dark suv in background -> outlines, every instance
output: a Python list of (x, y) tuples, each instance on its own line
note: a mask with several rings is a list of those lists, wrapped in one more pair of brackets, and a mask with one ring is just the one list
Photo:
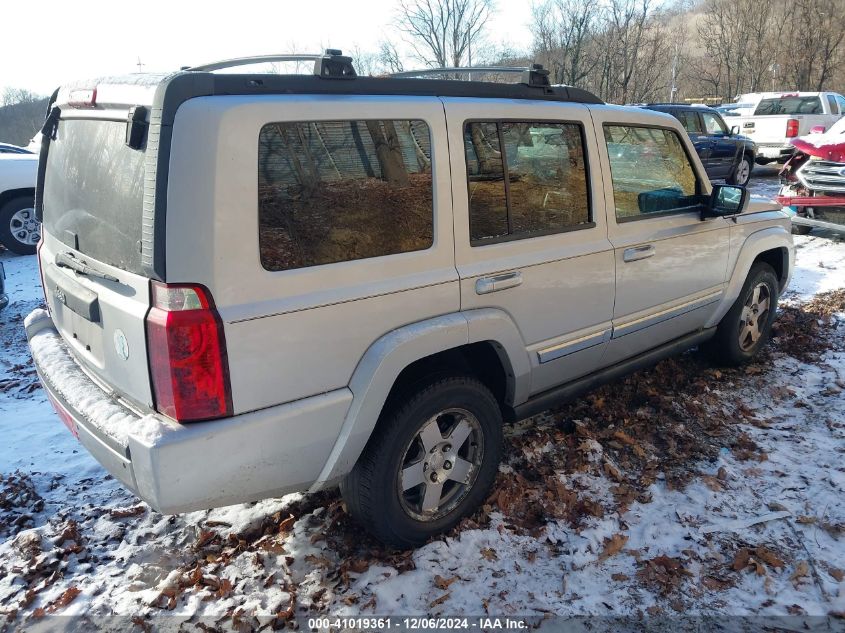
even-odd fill
[(729, 127), (717, 110), (704, 106), (694, 106), (674, 103), (676, 104), (649, 104), (642, 107), (671, 114), (681, 122), (690, 137), (710, 179), (724, 179), (730, 184), (747, 185), (754, 165), (757, 148), (754, 142), (749, 138), (738, 134), (738, 126)]

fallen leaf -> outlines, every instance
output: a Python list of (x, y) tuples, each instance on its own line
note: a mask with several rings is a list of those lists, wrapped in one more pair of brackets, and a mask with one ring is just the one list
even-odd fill
[(481, 553), (482, 557), (489, 561), (497, 561), (498, 557), (494, 549), (488, 548), (483, 548), (480, 553)]
[(439, 575), (436, 575), (434, 579), (434, 583), (437, 588), (442, 590), (446, 590), (453, 583), (459, 579), (458, 575), (447, 580)]
[(605, 538), (603, 549), (598, 558), (600, 562), (605, 560), (615, 555), (620, 552), (628, 541), (628, 536), (618, 533), (608, 538)]
[(431, 602), (429, 605), (430, 608), (441, 605), (442, 604), (449, 598), (451, 594), (447, 593)]

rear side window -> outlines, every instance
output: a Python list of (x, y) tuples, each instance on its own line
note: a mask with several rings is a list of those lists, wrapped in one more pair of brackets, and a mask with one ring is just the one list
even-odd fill
[(493, 121), (465, 123), (464, 136), (468, 182), (470, 238), (473, 246), (592, 227), (582, 127), (573, 123)]
[(835, 114), (839, 114), (839, 108), (837, 104), (836, 98), (832, 95), (828, 95), (827, 98), (831, 113)]
[(267, 124), (260, 130), (258, 154), (259, 244), (261, 263), (266, 270), (279, 271), (428, 249), (433, 243), (433, 196), (430, 131), (426, 123), (418, 120), (360, 120), (356, 121), (285, 122)]
[(790, 97), (770, 98), (761, 100), (756, 109), (753, 115), (785, 115), (808, 114), (820, 114), (823, 112), (820, 98), (817, 96), (805, 97), (794, 96)]
[(681, 140), (676, 132), (668, 129), (619, 125), (604, 125), (604, 133), (610, 160), (616, 215), (620, 221), (634, 220), (651, 215), (686, 210), (699, 204), (699, 185)]
[(671, 113), (680, 121), (687, 132), (691, 134), (701, 134), (703, 133), (697, 113), (686, 111), (676, 111)]

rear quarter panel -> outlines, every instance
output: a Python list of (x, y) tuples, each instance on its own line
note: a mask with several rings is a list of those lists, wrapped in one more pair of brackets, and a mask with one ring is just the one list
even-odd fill
[[(175, 119), (171, 154), (167, 221), (167, 281), (201, 283), (211, 290), (225, 326), (235, 413), (246, 412), (310, 396), (346, 386), (365, 351), (382, 335), (403, 325), (459, 310), (459, 291), (454, 261), (451, 213), (451, 188), (443, 104), (434, 97), (397, 97), (278, 95), (262, 97), (206, 97), (189, 100), (179, 108)], [(434, 245), (427, 250), (285, 271), (266, 271), (260, 262), (258, 232), (258, 142), (261, 126), (272, 122), (354, 119), (423, 119), (431, 132), (434, 194)]]

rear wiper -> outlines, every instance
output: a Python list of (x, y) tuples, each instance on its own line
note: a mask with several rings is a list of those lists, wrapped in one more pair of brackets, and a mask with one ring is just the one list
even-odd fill
[(81, 274), (106, 280), (108, 281), (119, 282), (119, 279), (111, 275), (96, 269), (84, 262), (77, 259), (75, 255), (69, 251), (57, 253), (55, 258), (55, 262), (57, 266), (69, 268)]

